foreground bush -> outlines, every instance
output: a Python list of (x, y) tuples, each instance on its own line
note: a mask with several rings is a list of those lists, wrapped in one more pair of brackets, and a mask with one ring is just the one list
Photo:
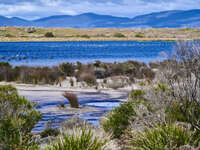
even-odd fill
[(94, 132), (90, 129), (86, 127), (81, 127), (83, 128), (75, 128), (73, 131), (65, 133), (64, 134), (63, 136), (60, 136), (56, 142), (52, 142), (46, 149), (47, 150), (102, 150), (106, 145), (108, 141), (107, 140), (105, 137), (99, 137), (99, 134), (98, 137), (94, 135)]
[(178, 126), (174, 124), (169, 124), (165, 125), (158, 125), (151, 129), (149, 128), (145, 128), (147, 129), (143, 132), (139, 132), (134, 135), (134, 137), (131, 142), (132, 148), (132, 149), (139, 150), (173, 150), (177, 149), (181, 146), (185, 145), (190, 144), (192, 137), (191, 139), (192, 134), (188, 131), (182, 127)]
[(33, 150), (37, 149), (37, 145), (31, 132), (34, 127), (38, 122), (41, 118), (41, 113), (35, 110), (37, 106), (37, 105), (30, 102), (26, 99), (24, 97), (20, 97), (16, 89), (10, 85), (5, 85), (7, 86), (0, 86), (0, 148), (4, 150), (28, 150), (33, 149)]
[(109, 132), (113, 134), (113, 137), (118, 138), (121, 136), (129, 124), (129, 117), (131, 116), (135, 116), (136, 114), (133, 108), (133, 102), (129, 102), (122, 104), (118, 107), (117, 107), (106, 116), (107, 117), (105, 121), (102, 122), (103, 129), (107, 132)]
[(68, 99), (69, 102), (71, 107), (74, 108), (79, 108), (79, 105), (78, 98), (75, 94), (67, 92), (64, 92), (63, 95), (66, 99)]
[[(198, 133), (200, 133), (200, 91), (200, 55), (200, 49), (199, 44), (196, 44), (196, 42), (184, 41), (178, 41), (176, 47), (173, 59), (170, 61), (166, 62), (166, 64), (162, 71), (165, 78), (166, 84), (168, 85), (171, 96), (173, 101), (171, 102), (175, 105), (173, 106), (172, 104), (168, 112), (172, 112), (171, 117), (175, 118), (179, 121), (183, 121), (188, 123), (191, 124), (193, 129)], [(172, 114), (176, 114), (176, 116), (174, 115)]]

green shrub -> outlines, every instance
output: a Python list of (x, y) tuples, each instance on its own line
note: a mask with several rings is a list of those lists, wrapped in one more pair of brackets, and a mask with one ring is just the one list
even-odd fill
[(118, 138), (120, 137), (128, 126), (129, 124), (129, 120), (130, 116), (135, 116), (136, 114), (133, 108), (134, 103), (132, 102), (122, 103), (119, 107), (117, 107), (108, 114), (107, 113), (106, 119), (102, 122), (102, 126), (105, 131), (113, 134), (113, 137)]
[(44, 138), (50, 136), (58, 136), (60, 132), (59, 131), (58, 129), (48, 128), (46, 129), (40, 133), (41, 138)]
[(64, 76), (73, 76), (75, 71), (75, 68), (73, 64), (71, 63), (63, 63), (59, 65), (59, 68), (62, 74), (64, 74)]
[(51, 32), (47, 32), (46, 34), (45, 32), (45, 37), (54, 37), (54, 34)]
[(82, 35), (79, 37), (86, 38), (90, 38), (90, 36), (86, 34)]
[(9, 150), (13, 150), (18, 149), (22, 150), (37, 149), (37, 144), (34, 140), (34, 138), (31, 132), (34, 127), (38, 122), (41, 118), (41, 113), (37, 111), (36, 110), (37, 105), (28, 101), (28, 100), (23, 97), (19, 96), (17, 91), (16, 88), (15, 88), (10, 85), (5, 85), (7, 86), (0, 86), (0, 146), (2, 149)]
[(14, 35), (8, 33), (4, 36), (7, 37), (14, 37)]
[(129, 93), (129, 97), (131, 100), (138, 99), (142, 98), (143, 100), (145, 93), (145, 92), (141, 90), (134, 90)]
[(69, 102), (72, 108), (79, 108), (79, 105), (78, 98), (75, 94), (67, 92), (64, 92), (63, 95), (66, 99), (68, 99)]
[(82, 127), (81, 129), (73, 129), (75, 130), (71, 132), (73, 133), (67, 133), (59, 138), (58, 137), (58, 141), (54, 142), (51, 143), (50, 146), (47, 147), (46, 150), (102, 150), (108, 141), (103, 138), (100, 138), (96, 136), (94, 136), (94, 132), (86, 127)]
[(158, 125), (152, 128), (153, 129), (147, 128), (146, 128), (144, 132), (139, 132), (135, 134), (134, 133), (134, 137), (131, 142), (132, 148), (132, 149), (139, 150), (163, 150), (168, 149), (170, 150), (177, 149), (181, 146), (185, 145), (190, 144), (192, 134), (188, 131), (182, 127), (180, 127), (174, 124), (168, 124), (166, 125)]
[(164, 84), (163, 83), (159, 83), (156, 85), (158, 86), (153, 89), (156, 93), (161, 90), (161, 92), (165, 92), (163, 93), (168, 92), (169, 92), (169, 91), (168, 87)]
[(144, 37), (144, 34), (140, 32), (136, 34), (135, 37), (142, 38)]
[(200, 115), (200, 108), (198, 104), (194, 102), (195, 103), (186, 103), (186, 101), (179, 101), (177, 102), (172, 102), (166, 109), (166, 115), (168, 119), (168, 120), (173, 121), (177, 121), (189, 123), (193, 125), (195, 124), (193, 123), (198, 123), (198, 122)]
[(127, 37), (123, 34), (121, 33), (116, 33), (112, 36), (119, 38), (122, 38)]

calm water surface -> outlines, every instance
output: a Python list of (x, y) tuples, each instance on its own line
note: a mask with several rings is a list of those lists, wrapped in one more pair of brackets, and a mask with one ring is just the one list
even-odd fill
[[(75, 62), (79, 61), (83, 63), (94, 62), (92, 61), (98, 60), (106, 62), (122, 61), (131, 60), (135, 60), (145, 62), (147, 63), (151, 61), (162, 60), (171, 54), (175, 43), (174, 42), (156, 41), (149, 42), (127, 41), (92, 41), (88, 42), (0, 42), (0, 57), (4, 56), (5, 59), (0, 58), (0, 61), (10, 60), (10, 63), (14, 65), (28, 65), (35, 66), (33, 65), (47, 66), (56, 65), (66, 61), (71, 62)], [(22, 60), (23, 56), (27, 57), (26, 60)]]

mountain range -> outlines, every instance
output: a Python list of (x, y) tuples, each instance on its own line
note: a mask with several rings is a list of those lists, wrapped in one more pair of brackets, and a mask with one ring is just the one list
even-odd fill
[(27, 20), (16, 17), (9, 18), (2, 16), (0, 16), (0, 26), (12, 26), (29, 27), (27, 26), (43, 27), (47, 28), (52, 27), (59, 27), (82, 28), (136, 28), (134, 27), (143, 28), (171, 28), (192, 27), (196, 28), (200, 27), (200, 9), (196, 9), (192, 10), (177, 10), (158, 12), (137, 16), (133, 18), (121, 17), (112, 16), (106, 15), (101, 15), (93, 13), (86, 13), (74, 16), (68, 15), (64, 15), (52, 16), (35, 20)]

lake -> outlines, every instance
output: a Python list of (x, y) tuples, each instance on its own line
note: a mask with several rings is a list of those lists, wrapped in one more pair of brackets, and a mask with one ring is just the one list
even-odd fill
[[(121, 62), (129, 60), (134, 60), (142, 62), (148, 63), (152, 61), (160, 61), (166, 58), (171, 55), (175, 42), (159, 41), (150, 41), (146, 42), (132, 41), (89, 41), (87, 42), (84, 41), (80, 42), (0, 42), (0, 61), (9, 61), (12, 65), (47, 66), (51, 66), (59, 64), (63, 62), (75, 62), (79, 61), (83, 63), (87, 63), (92, 62), (99, 60), (105, 62), (113, 62), (117, 61)], [(2, 56), (6, 58), (2, 59)]]

